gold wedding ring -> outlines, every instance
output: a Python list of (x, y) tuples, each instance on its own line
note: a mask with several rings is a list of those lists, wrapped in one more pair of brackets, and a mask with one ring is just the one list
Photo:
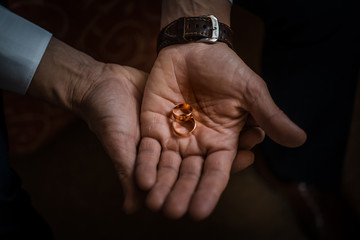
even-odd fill
[(192, 114), (192, 108), (189, 104), (183, 103), (182, 104), (178, 104), (173, 108), (172, 113), (175, 119), (181, 121), (187, 121), (191, 118)]
[(173, 118), (174, 117), (175, 121), (173, 121), (173, 129), (176, 134), (183, 137), (188, 136), (195, 131), (196, 127), (197, 127), (195, 119), (193, 118), (192, 111), (192, 107), (188, 104), (184, 103), (182, 104), (178, 104), (173, 108), (172, 113)]

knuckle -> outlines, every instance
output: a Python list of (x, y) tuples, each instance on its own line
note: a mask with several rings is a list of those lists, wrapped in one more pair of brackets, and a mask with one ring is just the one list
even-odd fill
[(245, 97), (245, 101), (246, 101), (248, 106), (252, 106), (253, 105), (258, 101), (260, 97), (264, 96), (264, 95), (267, 91), (267, 85), (265, 81), (260, 78), (257, 74), (253, 73), (249, 78), (246, 85)]

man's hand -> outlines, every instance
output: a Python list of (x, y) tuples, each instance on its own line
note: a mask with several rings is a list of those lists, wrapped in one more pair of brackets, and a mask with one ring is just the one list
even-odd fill
[(85, 54), (74, 49), (54, 38), (50, 42), (32, 81), (27, 94), (47, 101), (70, 110), (84, 119), (88, 124), (91, 130), (95, 133), (102, 143), (108, 154), (114, 163), (116, 171), (122, 184), (125, 196), (124, 208), (126, 212), (133, 212), (139, 206), (139, 199), (137, 195), (137, 189), (134, 183), (134, 167), (138, 143), (140, 138), (139, 117), (140, 105), (147, 74), (136, 69), (112, 64), (106, 64), (96, 61)]
[(112, 64), (106, 64), (99, 76), (99, 79), (93, 84), (89, 88), (83, 97), (82, 101), (78, 108), (81, 115), (87, 122), (90, 128), (100, 140), (108, 154), (113, 161), (116, 172), (122, 185), (125, 196), (124, 205), (125, 212), (131, 213), (137, 209), (141, 203), (138, 194), (137, 188), (134, 181), (134, 167), (140, 135), (139, 120), (140, 106), (146, 78), (146, 74), (136, 69)]
[[(251, 137), (246, 137), (244, 127), (250, 116), (275, 141), (285, 146), (294, 147), (303, 144), (306, 138), (306, 134), (292, 122), (285, 115), (274, 103), (267, 89), (265, 82), (250, 69), (244, 63), (234, 52), (223, 43), (210, 44), (192, 43), (183, 45), (174, 45), (161, 50), (151, 72), (145, 88), (141, 112), (141, 139), (137, 161), (136, 175), (139, 186), (145, 190), (150, 190), (147, 199), (147, 206), (155, 211), (163, 208), (166, 215), (172, 218), (179, 218), (187, 212), (195, 219), (203, 219), (211, 213), (228, 182), (233, 161), (237, 154), (238, 145), (246, 149), (251, 148)], [(179, 103), (189, 103), (193, 108), (193, 114), (197, 124), (197, 128), (192, 135), (185, 137), (180, 137), (173, 131), (170, 118), (173, 107)], [(241, 158), (241, 153), (237, 158)]]

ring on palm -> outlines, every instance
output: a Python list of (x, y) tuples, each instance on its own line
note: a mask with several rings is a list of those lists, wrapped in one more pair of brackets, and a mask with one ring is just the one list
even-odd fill
[(182, 104), (178, 104), (173, 108), (172, 113), (172, 114), (175, 119), (175, 120), (172, 125), (175, 133), (183, 137), (188, 136), (192, 133), (193, 133), (196, 128), (197, 127), (196, 122), (192, 115), (192, 107), (188, 104), (184, 103)]
[(189, 104), (183, 103), (179, 104), (178, 104), (173, 108), (172, 113), (172, 114), (176, 120), (182, 121), (187, 122), (185, 121), (189, 121), (192, 116), (192, 108)]
[(195, 131), (196, 127), (197, 127), (195, 119), (193, 117), (189, 117), (191, 118), (187, 121), (181, 121), (177, 120), (173, 122), (173, 129), (176, 134), (182, 137), (184, 137), (188, 136)]

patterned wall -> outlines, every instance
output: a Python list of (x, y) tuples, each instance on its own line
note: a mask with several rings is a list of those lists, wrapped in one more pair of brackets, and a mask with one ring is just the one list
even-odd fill
[[(156, 37), (159, 31), (160, 10), (161, 0), (135, 0), (131, 1), (119, 0), (103, 0), (99, 1), (87, 0), (70, 1), (66, 0), (9, 0), (9, 9), (53, 33), (55, 37), (101, 61), (116, 63), (136, 67), (145, 71), (149, 71), (156, 56)], [(28, 154), (38, 149), (57, 134), (72, 121), (77, 118), (70, 113), (29, 97), (5, 92), (4, 97), (5, 113), (7, 121), (11, 156), (16, 156)]]

